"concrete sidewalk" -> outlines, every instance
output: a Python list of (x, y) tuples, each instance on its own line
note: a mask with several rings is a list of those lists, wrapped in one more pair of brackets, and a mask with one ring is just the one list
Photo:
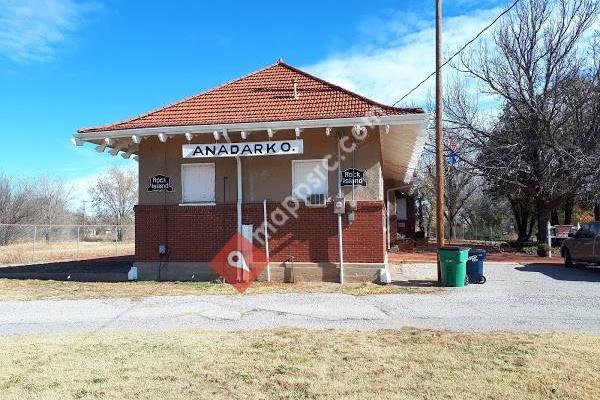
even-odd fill
[[(588, 269), (569, 269), (555, 265), (532, 264), (526, 265), (486, 264), (487, 283), (483, 285), (470, 285), (466, 288), (446, 289), (433, 293), (366, 296), (360, 297), (338, 294), (277, 294), (265, 295), (154, 297), (136, 301), (123, 299), (0, 302), (0, 335), (19, 335), (33, 333), (74, 332), (108, 330), (148, 331), (189, 329), (234, 330), (268, 329), (282, 327), (299, 327), (311, 329), (341, 329), (356, 330), (395, 329), (409, 326), (423, 328), (465, 331), (583, 331), (600, 333), (600, 271)], [(404, 279), (403, 284), (417, 283), (434, 275), (435, 265), (431, 264), (401, 265), (395, 275)]]

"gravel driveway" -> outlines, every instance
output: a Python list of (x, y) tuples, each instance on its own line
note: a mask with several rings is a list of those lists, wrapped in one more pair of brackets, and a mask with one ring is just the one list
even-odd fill
[[(561, 266), (536, 264), (527, 265), (487, 263), (485, 273), (489, 282), (483, 285), (470, 285), (466, 288), (444, 289), (438, 292), (357, 297), (340, 294), (273, 294), (267, 295), (152, 297), (137, 301), (122, 299), (0, 302), (0, 335), (17, 335), (36, 333), (112, 330), (170, 330), (189, 329), (234, 330), (266, 329), (281, 327), (302, 327), (312, 329), (337, 329), (366, 330), (411, 327), (465, 331), (583, 331), (600, 333), (600, 269), (567, 269)], [(394, 274), (406, 284), (418, 285), (423, 281), (433, 277), (435, 264), (418, 264), (399, 267)]]

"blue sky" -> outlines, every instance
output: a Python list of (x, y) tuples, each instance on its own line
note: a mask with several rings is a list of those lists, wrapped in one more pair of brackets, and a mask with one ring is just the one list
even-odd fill
[[(81, 188), (104, 168), (115, 164), (132, 166), (134, 162), (93, 151), (92, 147), (74, 148), (68, 141), (77, 128), (127, 118), (196, 93), (275, 62), (278, 58), (373, 98), (392, 103), (423, 77), (433, 70), (433, 1), (399, 1), (369, 0), (283, 2), (279, 1), (146, 1), (0, 0), (0, 133), (3, 139), (0, 172), (30, 177), (44, 174), (56, 175)], [(445, 3), (446, 51), (453, 50), (470, 38), (496, 15), (505, 2), (460, 0)], [(409, 103), (423, 105), (429, 87), (425, 87), (409, 99)]]

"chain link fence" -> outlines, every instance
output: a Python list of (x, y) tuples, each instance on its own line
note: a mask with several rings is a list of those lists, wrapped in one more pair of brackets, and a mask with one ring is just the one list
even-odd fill
[[(490, 225), (480, 226), (475, 225), (471, 226), (467, 226), (459, 225), (452, 228), (452, 229), (446, 224), (445, 231), (445, 239), (449, 242), (474, 241), (489, 242), (508, 242), (516, 240), (518, 236), (516, 230), (511, 226)], [(435, 240), (437, 237), (435, 225), (426, 230), (426, 237)], [(535, 236), (532, 236), (533, 240), (535, 240)]]
[(19, 264), (30, 264), (40, 262), (45, 262), (121, 256), (134, 254), (135, 244), (135, 229), (133, 225), (18, 225), (0, 224), (0, 265)]

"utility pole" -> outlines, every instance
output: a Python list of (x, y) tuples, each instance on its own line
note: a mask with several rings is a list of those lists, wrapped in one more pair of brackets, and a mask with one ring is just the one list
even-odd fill
[(85, 233), (86, 217), (86, 203), (90, 201), (87, 200), (83, 200), (82, 202), (83, 206), (83, 213), (82, 218), (83, 216), (83, 223), (84, 231)]
[[(444, 139), (442, 122), (443, 122), (442, 72), (441, 63), (442, 65), (442, 0), (436, 0), (436, 90), (435, 113), (436, 149), (436, 170), (437, 190), (436, 215), (437, 245), (438, 249), (444, 245), (444, 203), (445, 205), (444, 196), (445, 185), (444, 178)], [(441, 267), (439, 258), (438, 256), (437, 267), (437, 273), (438, 283), (441, 283)]]

